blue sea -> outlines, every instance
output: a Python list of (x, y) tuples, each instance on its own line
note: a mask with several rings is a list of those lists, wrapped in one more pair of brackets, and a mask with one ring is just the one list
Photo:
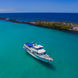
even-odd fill
[[(78, 34), (66, 32), (61, 31), (52, 29), (45, 28), (39, 27), (34, 26), (26, 24), (23, 24), (8, 22), (0, 20), (0, 78), (78, 78)], [(78, 23), (78, 13), (0, 13), (0, 17), (5, 18), (18, 19), (16, 20), (27, 21), (44, 20), (58, 21), (62, 21)], [(44, 62), (42, 62), (36, 59), (31, 56), (23, 49), (23, 44), (26, 42), (36, 42), (42, 45), (43, 45), (47, 52), (54, 60), (53, 62), (49, 64)]]
[(43, 20), (56, 21), (60, 21), (71, 22), (78, 23), (78, 13), (0, 13), (0, 19), (1, 17), (4, 18), (16, 19), (22, 21), (32, 21)]

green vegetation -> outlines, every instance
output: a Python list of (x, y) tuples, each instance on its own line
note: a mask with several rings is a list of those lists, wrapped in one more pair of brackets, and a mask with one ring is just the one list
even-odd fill
[(70, 26), (64, 25), (60, 23), (54, 23), (46, 21), (39, 21), (35, 22), (36, 25), (45, 26), (43, 27), (48, 27), (56, 29), (62, 29), (66, 30), (70, 29)]
[(67, 29), (65, 30), (70, 29), (70, 27), (65, 25), (60, 27), (63, 29)]

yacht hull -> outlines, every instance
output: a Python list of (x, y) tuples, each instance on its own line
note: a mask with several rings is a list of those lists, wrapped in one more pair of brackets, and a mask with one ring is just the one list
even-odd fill
[(26, 49), (27, 53), (28, 53), (35, 58), (44, 62), (50, 63), (51, 61), (44, 59), (34, 55), (33, 53), (27, 50)]

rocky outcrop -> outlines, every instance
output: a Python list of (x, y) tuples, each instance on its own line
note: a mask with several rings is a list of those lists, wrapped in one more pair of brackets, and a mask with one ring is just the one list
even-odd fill
[(61, 22), (53, 21), (41, 21), (43, 20), (35, 21), (28, 22), (26, 21), (21, 21), (13, 19), (5, 18), (0, 18), (0, 20), (3, 20), (16, 23), (29, 24), (41, 27), (44, 27), (54, 29), (65, 31), (74, 32), (78, 33), (78, 24), (77, 23), (67, 22), (59, 21)]

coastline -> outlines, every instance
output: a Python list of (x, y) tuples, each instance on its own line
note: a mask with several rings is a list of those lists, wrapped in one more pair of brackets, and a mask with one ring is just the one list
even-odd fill
[(13, 19), (5, 18), (0, 18), (0, 20), (2, 20), (10, 22), (17, 23), (28, 24), (36, 26), (48, 28), (52, 29), (59, 30), (63, 31), (68, 32), (78, 33), (78, 23), (67, 22), (59, 21), (61, 22), (53, 21), (47, 21), (49, 20), (45, 21), (41, 20), (37, 21), (29, 21), (31, 22), (27, 21), (21, 21)]

